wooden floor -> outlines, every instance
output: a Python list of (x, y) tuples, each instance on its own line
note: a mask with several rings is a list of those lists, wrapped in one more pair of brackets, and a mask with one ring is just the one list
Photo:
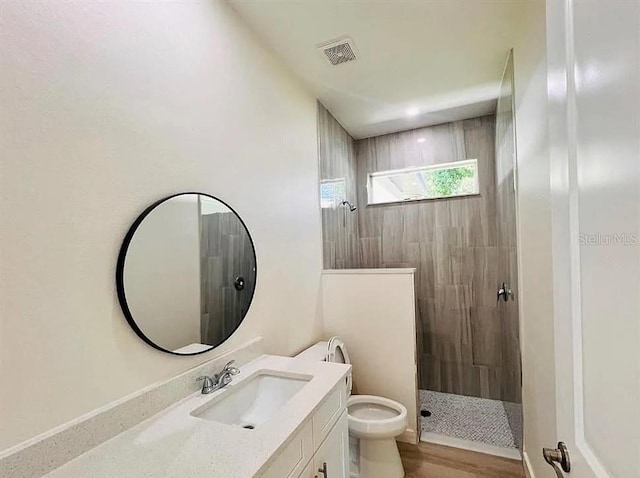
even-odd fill
[(398, 442), (400, 452), (405, 470), (405, 478), (525, 478), (524, 470), (521, 462), (513, 460), (455, 448), (421, 442), (418, 446)]

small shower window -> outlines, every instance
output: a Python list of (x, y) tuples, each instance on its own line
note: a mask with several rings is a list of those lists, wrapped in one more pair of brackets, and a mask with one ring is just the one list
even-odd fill
[(379, 204), (442, 198), (458, 197), (479, 194), (479, 186), (476, 159), (465, 160), (421, 167), (408, 168), (399, 170), (383, 171), (369, 174), (368, 181), (368, 204)]
[(322, 209), (331, 208), (337, 208), (342, 202), (346, 200), (346, 182), (345, 178), (339, 178), (337, 179), (333, 179), (321, 180), (320, 184), (321, 206)]

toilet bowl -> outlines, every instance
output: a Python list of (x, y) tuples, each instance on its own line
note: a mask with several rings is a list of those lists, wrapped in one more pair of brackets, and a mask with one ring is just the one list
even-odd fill
[[(347, 391), (350, 396), (347, 402), (347, 410), (350, 441), (351, 465), (350, 470), (352, 478), (401, 478), (405, 476), (395, 438), (404, 432), (407, 426), (407, 410), (402, 404), (386, 398), (370, 395), (351, 395), (351, 375), (347, 379)], [(337, 336), (326, 342), (321, 342), (300, 353), (296, 358), (303, 360), (311, 360), (344, 363), (350, 364), (349, 356), (345, 345)]]
[(407, 426), (407, 411), (404, 406), (392, 400), (381, 397), (368, 395), (357, 395), (349, 398), (347, 403), (349, 427), (351, 433), (360, 438), (369, 438), (373, 439), (394, 438), (404, 432)]
[(358, 470), (360, 478), (401, 478), (405, 476), (395, 438), (404, 432), (407, 426), (407, 411), (404, 406), (392, 400), (381, 397), (368, 395), (357, 395), (349, 398), (347, 403), (349, 432), (352, 436), (359, 438), (359, 451)]

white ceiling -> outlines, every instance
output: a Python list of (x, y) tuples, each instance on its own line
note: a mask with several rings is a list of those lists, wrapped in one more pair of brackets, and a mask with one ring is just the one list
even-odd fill
[[(520, 19), (522, 0), (230, 0), (232, 6), (257, 34), (308, 86), (311, 90), (355, 138), (362, 138), (480, 115), (494, 112), (502, 70)], [(318, 45), (346, 35), (352, 38), (357, 49), (358, 60), (337, 66), (330, 65), (317, 50)]]

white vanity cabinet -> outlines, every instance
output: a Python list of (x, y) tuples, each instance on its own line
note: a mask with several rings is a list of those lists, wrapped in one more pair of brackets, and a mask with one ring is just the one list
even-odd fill
[(347, 393), (345, 383), (331, 391), (316, 411), (290, 441), (269, 467), (261, 476), (265, 478), (349, 478), (349, 449), (348, 422), (346, 410)]
[(304, 477), (306, 478), (349, 478), (349, 441), (347, 415), (345, 411), (315, 454), (313, 458), (313, 473)]

